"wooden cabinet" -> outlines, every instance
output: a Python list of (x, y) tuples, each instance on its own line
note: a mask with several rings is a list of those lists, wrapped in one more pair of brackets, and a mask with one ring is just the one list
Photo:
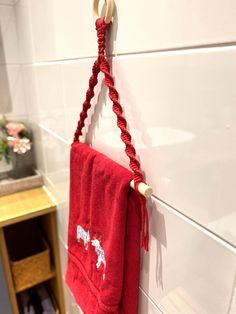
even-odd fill
[[(41, 187), (5, 196), (0, 197), (0, 251), (11, 303), (13, 314), (19, 314), (19, 308), (17, 300), (17, 295), (22, 291), (40, 283), (44, 282), (53, 296), (57, 305), (59, 314), (65, 314), (64, 299), (61, 273), (60, 266), (59, 251), (56, 216), (56, 205), (50, 197), (44, 187)], [(31, 228), (30, 233), (32, 237), (37, 236), (33, 233), (37, 233), (39, 229), (46, 244), (41, 253), (35, 251), (36, 256), (46, 259), (49, 251), (50, 269), (42, 275), (37, 275), (38, 272), (37, 267), (32, 267), (31, 280), (25, 280), (16, 284), (15, 274), (12, 266), (17, 267), (17, 265), (11, 261), (11, 256), (14, 255), (14, 248), (19, 251), (21, 245), (27, 248), (27, 238), (22, 241), (15, 242), (17, 236), (24, 228), (28, 229)], [(34, 256), (25, 257), (28, 263), (30, 258), (34, 258)], [(23, 267), (24, 263), (18, 262)], [(31, 240), (28, 235), (29, 242)], [(35, 276), (33, 274), (35, 268)]]

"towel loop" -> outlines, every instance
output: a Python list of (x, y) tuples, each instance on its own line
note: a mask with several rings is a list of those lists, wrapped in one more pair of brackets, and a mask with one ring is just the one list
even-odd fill
[[(109, 24), (112, 21), (114, 9), (114, 0), (106, 0), (106, 9), (104, 19), (105, 23)], [(99, 3), (100, 0), (94, 0), (93, 3), (93, 14), (96, 21), (99, 18), (101, 18), (98, 11)]]

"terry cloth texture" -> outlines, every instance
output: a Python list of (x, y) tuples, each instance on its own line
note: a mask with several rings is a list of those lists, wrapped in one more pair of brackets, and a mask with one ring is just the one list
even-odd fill
[(74, 142), (71, 149), (70, 166), (70, 210), (68, 232), (68, 261), (66, 277), (66, 281), (78, 304), (85, 314), (138, 314), (138, 294), (140, 262), (140, 204), (138, 195), (130, 186), (133, 175), (130, 171), (85, 144)]

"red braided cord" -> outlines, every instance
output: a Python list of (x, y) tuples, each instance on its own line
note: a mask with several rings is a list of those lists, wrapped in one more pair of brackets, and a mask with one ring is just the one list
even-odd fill
[(114, 82), (113, 78), (110, 73), (110, 67), (108, 62), (104, 56), (103, 55), (102, 61), (100, 67), (101, 71), (104, 73), (105, 77), (105, 84), (108, 88), (109, 90), (109, 94), (108, 92), (109, 97), (113, 103), (113, 112), (116, 114), (117, 118), (117, 126), (120, 128), (121, 132), (121, 138), (125, 145), (126, 146), (125, 151), (128, 157), (129, 157), (130, 163), (129, 162), (130, 167), (134, 173), (134, 181), (139, 183), (143, 181), (143, 175), (140, 169), (140, 164), (136, 157), (135, 158), (136, 153), (135, 149), (131, 142), (131, 136), (127, 128), (127, 124), (126, 120), (123, 116), (123, 111), (121, 106), (118, 100), (119, 100), (119, 95), (117, 91), (114, 86)]
[(98, 58), (94, 63), (92, 71), (92, 75), (89, 80), (89, 88), (86, 93), (86, 98), (83, 104), (82, 110), (80, 114), (80, 118), (77, 125), (77, 128), (74, 135), (74, 141), (79, 140), (79, 138), (82, 134), (82, 130), (85, 124), (85, 120), (87, 117), (87, 113), (91, 106), (91, 101), (94, 95), (94, 89), (97, 84), (98, 80), (97, 80), (99, 72), (100, 72), (100, 66), (98, 60)]
[[(103, 19), (97, 19), (96, 23), (96, 27), (98, 38), (98, 57), (94, 64), (92, 74), (89, 81), (89, 88), (86, 94), (86, 99), (83, 104), (83, 107), (74, 137), (74, 141), (79, 140), (79, 138), (82, 134), (82, 130), (84, 126), (88, 111), (91, 106), (91, 100), (94, 95), (94, 88), (97, 83), (97, 78), (100, 71), (104, 73), (105, 77), (105, 84), (108, 88), (109, 92), (109, 97), (113, 104), (113, 111), (117, 117), (117, 125), (121, 131), (121, 138), (125, 145), (125, 151), (130, 161), (129, 164), (134, 174), (135, 190), (138, 190), (138, 184), (143, 181), (143, 175), (140, 169), (140, 164), (136, 157), (136, 152), (134, 147), (131, 142), (131, 136), (127, 128), (127, 124), (126, 120), (123, 116), (123, 111), (121, 106), (119, 102), (119, 95), (117, 91), (114, 86), (114, 80), (110, 73), (110, 67), (108, 62), (105, 56), (106, 32), (111, 23), (110, 24), (106, 24)], [(140, 195), (140, 200), (142, 207), (142, 240), (141, 245), (148, 251), (149, 234), (148, 233), (149, 226), (148, 219), (148, 214), (146, 206), (146, 198)]]

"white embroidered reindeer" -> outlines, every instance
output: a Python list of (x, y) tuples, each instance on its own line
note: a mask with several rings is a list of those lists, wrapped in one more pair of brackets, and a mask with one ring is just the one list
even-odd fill
[(79, 243), (81, 238), (84, 242), (85, 249), (88, 250), (88, 244), (90, 241), (90, 236), (89, 231), (84, 230), (83, 227), (82, 228), (79, 224), (77, 227), (77, 240)]
[[(96, 264), (97, 270), (100, 267), (103, 262), (104, 268), (104, 273), (105, 271), (106, 263), (105, 256), (103, 248), (102, 248), (99, 240), (95, 239), (91, 241), (92, 245), (93, 246), (95, 247), (95, 251), (98, 257), (98, 259)], [(105, 279), (105, 275), (103, 272), (103, 280)]]
[(87, 232), (81, 225), (77, 225), (77, 241), (80, 242), (81, 238), (84, 242), (85, 251), (86, 250), (88, 250), (88, 246), (91, 241), (91, 244), (91, 245), (95, 247), (95, 251), (97, 255), (97, 260), (96, 267), (98, 270), (101, 265), (102, 264), (104, 265), (103, 280), (105, 279), (105, 273), (106, 263), (105, 254), (103, 249), (101, 245), (99, 240), (95, 238), (92, 240), (90, 239), (90, 235), (89, 230)]

